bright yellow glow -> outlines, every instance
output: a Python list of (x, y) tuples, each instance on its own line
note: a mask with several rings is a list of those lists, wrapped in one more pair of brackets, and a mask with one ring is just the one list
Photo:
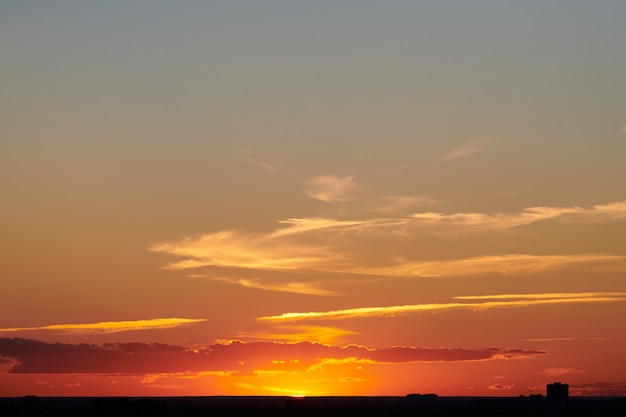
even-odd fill
[(276, 332), (270, 333), (240, 333), (239, 336), (245, 338), (260, 339), (274, 341), (279, 341), (298, 342), (303, 341), (316, 342), (324, 344), (332, 344), (343, 337), (355, 334), (357, 332), (326, 326), (318, 326), (302, 325), (300, 326), (282, 326), (278, 328), (287, 331), (283, 333)]

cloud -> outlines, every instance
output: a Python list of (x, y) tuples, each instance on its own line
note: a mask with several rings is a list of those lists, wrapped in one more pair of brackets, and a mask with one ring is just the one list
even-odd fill
[(626, 301), (626, 293), (611, 293), (564, 293), (559, 297), (552, 293), (544, 294), (521, 294), (513, 300), (508, 300), (512, 295), (468, 296), (454, 297), (458, 299), (505, 299), (505, 301), (489, 301), (477, 303), (445, 303), (423, 304), (377, 307), (368, 307), (316, 312), (291, 312), (273, 316), (258, 317), (259, 321), (275, 322), (307, 320), (331, 320), (370, 317), (389, 317), (426, 312), (437, 312), (460, 309), (479, 310), (485, 310), (497, 308), (516, 307), (525, 307), (538, 305), (619, 302)]
[(550, 338), (539, 338), (525, 339), (525, 341), (534, 342), (566, 342), (584, 340), (606, 341), (611, 339), (603, 337), (554, 337)]
[(490, 142), (487, 138), (475, 138), (448, 152), (441, 157), (441, 161), (445, 161), (463, 158), (473, 154), (484, 150)]
[(365, 378), (351, 377), (343, 377), (338, 380), (338, 382), (366, 382), (369, 380)]
[(484, 256), (450, 260), (427, 261), (398, 263), (392, 266), (375, 268), (371, 267), (354, 267), (352, 271), (367, 274), (390, 276), (423, 277), (438, 277), (481, 274), (490, 273), (499, 273), (507, 275), (536, 273), (542, 271), (567, 267), (586, 263), (617, 262), (626, 260), (626, 257), (622, 256), (599, 254), (550, 255), (509, 254), (505, 255)]
[(271, 173), (279, 169), (283, 165), (282, 163), (270, 162), (264, 159), (259, 158), (254, 150), (248, 148), (242, 150), (240, 154), (240, 159), (243, 163), (256, 166), (260, 168), (266, 172)]
[(436, 200), (428, 196), (416, 195), (413, 196), (409, 195), (400, 195), (396, 196), (386, 196), (378, 199), (375, 204), (373, 211), (388, 214), (407, 212), (414, 210), (416, 207), (420, 207), (428, 204), (432, 204), (436, 202)]
[(293, 343), (232, 341), (220, 344), (214, 344), (202, 349), (189, 349), (180, 346), (160, 344), (132, 343), (112, 343), (101, 345), (48, 343), (34, 340), (0, 338), (0, 355), (17, 359), (9, 373), (72, 374), (125, 374), (150, 375), (151, 379), (162, 373), (221, 371), (231, 371), (241, 375), (252, 375), (259, 370), (278, 371), (282, 370), (301, 371), (314, 368), (322, 362), (329, 364), (329, 360), (340, 361), (351, 360), (363, 363), (400, 363), (442, 361), (449, 362), (517, 359), (545, 355), (546, 351), (498, 347), (482, 349), (405, 347), (395, 347), (380, 349), (351, 345), (341, 347), (308, 342)]
[(622, 397), (626, 396), (626, 382), (597, 382), (595, 383), (569, 384), (570, 395), (575, 396), (603, 396)]
[[(454, 213), (420, 212), (402, 216), (344, 219), (321, 217), (288, 218), (278, 221), (279, 226), (269, 232), (250, 232), (242, 230), (223, 230), (177, 241), (154, 244), (148, 249), (178, 258), (164, 267), (169, 269), (180, 270), (210, 267), (220, 269), (213, 273), (225, 282), (265, 290), (320, 295), (332, 295), (332, 288), (314, 282), (307, 284), (291, 278), (270, 282), (257, 277), (243, 276), (235, 270), (294, 272), (299, 271), (370, 275), (380, 277), (431, 277), (464, 276), (489, 273), (513, 275), (526, 274), (587, 264), (607, 270), (625, 267), (626, 256), (601, 253), (535, 254), (521, 253), (490, 254), (453, 259), (422, 259), (413, 251), (398, 252), (398, 248), (408, 248), (415, 244), (425, 247), (428, 238), (480, 237), (542, 222), (581, 223), (603, 223), (626, 219), (626, 201), (612, 203), (583, 207), (530, 207), (514, 213)], [(394, 203), (401, 205), (390, 209), (390, 213), (398, 213), (400, 206), (418, 204), (416, 199), (395, 197)]]
[(169, 264), (166, 268), (173, 269), (186, 269), (207, 266), (234, 267), (258, 269), (274, 269), (287, 270), (313, 267), (332, 255), (322, 246), (309, 243), (292, 244), (289, 234), (299, 232), (287, 227), (273, 234), (264, 234), (246, 233), (238, 231), (225, 231), (203, 235), (194, 239), (186, 239), (180, 242), (159, 244), (151, 247), (152, 251), (163, 252), (173, 255), (188, 258), (181, 261)]
[(316, 283), (306, 282), (290, 282), (278, 284), (265, 284), (257, 280), (241, 278), (217, 277), (212, 280), (243, 286), (246, 288), (251, 288), (263, 290), (283, 292), (312, 295), (325, 296), (330, 296), (337, 295), (336, 292), (316, 287)]
[(515, 387), (515, 384), (509, 384), (505, 385), (499, 384), (492, 384), (494, 385), (489, 385), (488, 388), (490, 390), (509, 390)]
[(420, 226), (430, 226), (447, 227), (449, 233), (453, 227), (458, 232), (460, 227), (463, 231), (505, 230), (517, 227), (528, 225), (542, 221), (553, 220), (575, 223), (595, 223), (626, 219), (626, 201), (620, 201), (606, 204), (587, 207), (574, 206), (570, 207), (533, 207), (525, 208), (521, 212), (508, 214), (500, 213), (491, 214), (483, 213), (456, 213), (448, 214), (432, 212), (415, 213), (412, 217), (413, 222)]
[(454, 299), (469, 300), (474, 300), (495, 299), (499, 300), (506, 299), (536, 300), (547, 299), (572, 299), (589, 298), (593, 299), (598, 298), (617, 297), (619, 298), (626, 297), (626, 292), (585, 292), (583, 293), (546, 293), (524, 294), (508, 294), (488, 295), (466, 296), (455, 296)]
[(309, 179), (305, 182), (306, 189), (305, 194), (314, 199), (331, 203), (349, 201), (348, 195), (355, 190), (356, 186), (353, 175), (343, 176), (323, 175), (321, 176), (316, 176)]
[(325, 344), (330, 344), (345, 336), (355, 334), (355, 332), (334, 327), (320, 326), (301, 325), (299, 326), (280, 326), (277, 330), (284, 330), (287, 332), (281, 332), (261, 333), (257, 332), (253, 333), (238, 333), (238, 338), (246, 339), (282, 341), (293, 342), (304, 341), (315, 342)]
[(571, 374), (580, 373), (584, 371), (572, 368), (547, 368), (540, 372), (540, 374), (545, 376), (551, 378), (559, 377), (567, 374)]
[(336, 231), (342, 231), (357, 230), (368, 226), (369, 221), (365, 220), (338, 220), (315, 217), (309, 218), (293, 218), (280, 220), (278, 224), (286, 225), (286, 227), (276, 230), (269, 235), (272, 238), (277, 238), (294, 235), (299, 235), (314, 232), (322, 232), (326, 233)]
[(156, 318), (154, 319), (123, 321), (114, 321), (78, 324), (57, 324), (35, 327), (5, 328), (0, 328), (0, 332), (11, 332), (41, 330), (52, 330), (61, 331), (67, 334), (100, 333), (114, 333), (128, 331), (132, 331), (154, 329), (162, 329), (175, 327), (207, 321), (207, 319), (168, 318)]
[(280, 269), (284, 270), (312, 268), (336, 256), (324, 245), (325, 236), (332, 236), (339, 229), (345, 231), (364, 223), (360, 221), (342, 221), (319, 218), (305, 218), (301, 219), (286, 219), (278, 222), (286, 226), (269, 233), (249, 233), (233, 230), (206, 234), (196, 238), (189, 238), (179, 242), (155, 244), (149, 250), (188, 258), (189, 259), (167, 265), (171, 269), (185, 269), (206, 266), (234, 267), (260, 269)]
[(79, 373), (124, 374), (144, 374), (162, 372), (173, 372), (198, 369), (197, 365), (199, 354), (181, 347), (161, 344), (129, 343), (111, 343), (102, 345), (49, 343), (26, 339), (16, 338), (0, 338), (0, 355), (16, 358), (17, 363), (10, 369), (9, 373), (34, 373), (51, 374), (60, 373), (64, 374)]
[(385, 317), (409, 314), (428, 311), (438, 311), (462, 308), (467, 308), (470, 304), (454, 303), (443, 303), (439, 304), (425, 304), (377, 307), (368, 307), (347, 309), (335, 310), (320, 312), (291, 312), (273, 316), (258, 317), (258, 321), (288, 321), (307, 320), (312, 319), (316, 320), (321, 319), (340, 319), (364, 317)]

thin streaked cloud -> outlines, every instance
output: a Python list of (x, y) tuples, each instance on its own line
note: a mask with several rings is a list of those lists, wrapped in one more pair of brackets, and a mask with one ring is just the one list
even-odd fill
[(259, 280), (240, 278), (216, 277), (211, 279), (213, 280), (241, 286), (247, 288), (260, 289), (260, 290), (284, 292), (302, 294), (324, 296), (330, 296), (337, 295), (336, 292), (319, 288), (315, 282), (289, 282), (278, 284), (268, 284), (264, 283)]
[(0, 332), (15, 332), (39, 330), (49, 330), (60, 331), (69, 334), (96, 333), (112, 333), (153, 329), (162, 329), (175, 327), (197, 323), (206, 321), (209, 319), (167, 318), (157, 318), (155, 319), (125, 321), (111, 321), (91, 323), (73, 324), (55, 324), (43, 326), (33, 327), (0, 328)]
[[(589, 265), (607, 272), (625, 269), (626, 256), (620, 254), (600, 253), (537, 254), (525, 253), (485, 253), (481, 256), (470, 256), (447, 259), (427, 259), (408, 253), (399, 255), (397, 249), (428, 238), (462, 236), (466, 238), (483, 236), (487, 233), (498, 233), (540, 222), (560, 222), (564, 224), (583, 224), (612, 222), (626, 219), (626, 201), (591, 206), (549, 207), (530, 207), (515, 213), (453, 213), (421, 212), (410, 215), (366, 218), (297, 217), (280, 220), (276, 229), (266, 232), (250, 232), (243, 230), (225, 230), (176, 241), (152, 245), (150, 250), (167, 254), (179, 259), (165, 265), (166, 269), (181, 270), (211, 267), (229, 269), (221, 275), (224, 282), (264, 290), (324, 295), (331, 295), (332, 288), (323, 288), (315, 283), (294, 282), (286, 284), (278, 284), (260, 280), (243, 279), (232, 274), (235, 269), (271, 271), (311, 271), (379, 276), (408, 277), (431, 277), (464, 276), (489, 273), (509, 275), (528, 274), (583, 265)], [(417, 205), (424, 201), (419, 197), (397, 197), (390, 197), (390, 203), (397, 206), (390, 211), (396, 213), (401, 205)]]
[(514, 388), (515, 386), (515, 384), (493, 384), (486, 387), (490, 390), (510, 390)]
[(595, 383), (570, 384), (570, 395), (575, 396), (603, 396), (622, 397), (626, 396), (626, 383), (622, 382), (597, 382)]
[(556, 299), (579, 298), (610, 297), (626, 297), (626, 292), (585, 292), (583, 293), (549, 293), (527, 294), (508, 294), (492, 295), (458, 296), (453, 297), (454, 299), (469, 300), (494, 299)]
[(251, 149), (245, 149), (241, 151), (239, 158), (242, 162), (248, 165), (252, 165), (257, 167), (261, 169), (266, 172), (271, 173), (281, 168), (283, 164), (279, 162), (271, 162), (268, 160), (260, 157), (257, 152)]
[(544, 207), (540, 206), (526, 208), (517, 213), (445, 213), (429, 212), (415, 213), (411, 217), (415, 224), (423, 226), (427, 225), (452, 228), (462, 228), (462, 230), (504, 230), (549, 220), (556, 220), (574, 223), (594, 223), (626, 219), (626, 201), (621, 201), (587, 207), (576, 206), (566, 207)]
[(386, 214), (393, 214), (412, 211), (419, 207), (429, 204), (433, 204), (437, 201), (430, 197), (421, 195), (417, 196), (413, 195), (400, 195), (396, 196), (386, 196), (381, 198), (377, 205), (375, 205), (373, 211), (374, 211)]
[(561, 376), (569, 374), (574, 374), (583, 372), (584, 371), (578, 369), (572, 368), (548, 368), (541, 371), (540, 374), (552, 378)]
[(484, 151), (491, 142), (491, 141), (485, 138), (475, 138), (451, 150), (442, 156), (440, 160), (445, 161), (464, 158), (469, 156), (478, 152)]
[[(426, 312), (441, 312), (451, 310), (465, 309), (481, 311), (498, 308), (517, 307), (526, 307), (540, 305), (618, 302), (626, 301), (626, 293), (608, 292), (610, 293), (566, 293), (560, 298), (549, 292), (544, 298), (541, 294), (525, 294), (515, 300), (509, 300), (510, 295), (502, 296), (507, 301), (489, 301), (477, 303), (444, 303), (422, 304), (378, 307), (368, 307), (315, 312), (290, 312), (272, 316), (260, 317), (256, 320), (271, 322), (308, 320), (331, 320), (370, 317), (389, 317)], [(500, 296), (481, 296), (476, 298), (492, 298), (500, 299)], [(463, 299), (463, 295), (455, 298)]]
[(317, 231), (333, 229), (338, 230), (359, 229), (368, 225), (368, 221), (358, 220), (339, 220), (317, 217), (311, 218), (293, 218), (281, 220), (278, 222), (286, 227), (276, 230), (268, 236), (272, 238)]
[(151, 250), (157, 252), (163, 252), (187, 259), (166, 265), (167, 269), (186, 269), (207, 266), (235, 267), (257, 269), (279, 269), (284, 270), (313, 268), (333, 255), (323, 246), (314, 244), (297, 243), (287, 237), (282, 238), (280, 234), (289, 235), (294, 229), (286, 228), (273, 234), (249, 233), (238, 231), (224, 231), (205, 235), (195, 238), (172, 243), (165, 243), (152, 246)]
[(510, 254), (508, 255), (500, 255), (473, 257), (461, 259), (399, 263), (389, 267), (380, 268), (356, 267), (354, 270), (364, 274), (387, 276), (412, 277), (431, 277), (464, 276), (489, 273), (497, 273), (506, 275), (525, 274), (530, 274), (548, 270), (564, 268), (582, 264), (624, 262), (626, 257), (614, 255), (596, 254), (549, 255)]
[(311, 319), (318, 320), (322, 320), (327, 319), (331, 320), (364, 317), (385, 317), (403, 315), (414, 313), (430, 311), (439, 311), (462, 308), (467, 308), (470, 304), (456, 303), (442, 303), (440, 304), (425, 304), (377, 307), (367, 307), (316, 312), (291, 312), (273, 316), (269, 316), (259, 317), (258, 320), (271, 322), (307, 320)]
[(549, 338), (540, 338), (524, 339), (524, 341), (533, 342), (541, 342), (539, 343), (548, 342), (568, 342), (584, 340), (603, 341), (611, 340), (609, 338), (601, 337), (553, 337)]
[(314, 199), (331, 203), (344, 202), (349, 200), (349, 196), (357, 187), (355, 180), (353, 175), (342, 176), (328, 175), (322, 175), (309, 178), (305, 183), (305, 194)]

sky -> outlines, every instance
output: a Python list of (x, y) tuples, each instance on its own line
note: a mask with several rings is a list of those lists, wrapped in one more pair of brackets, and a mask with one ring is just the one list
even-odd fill
[(514, 396), (545, 392), (546, 382), (569, 383), (571, 395), (624, 395), (626, 391), (626, 333), (626, 163), (626, 1), (308, 1), (59, 1), (3, 1), (0, 5), (0, 285), (0, 396), (373, 395), (432, 393), (449, 396)]

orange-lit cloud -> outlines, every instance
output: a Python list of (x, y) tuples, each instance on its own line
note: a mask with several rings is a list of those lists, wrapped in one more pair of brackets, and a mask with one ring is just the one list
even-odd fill
[(457, 309), (484, 310), (509, 307), (525, 307), (537, 305), (557, 304), (597, 303), (626, 301), (626, 293), (608, 292), (610, 293), (578, 293), (556, 294), (549, 293), (544, 297), (540, 294), (522, 294), (514, 300), (508, 300), (515, 295), (466, 296), (456, 297), (462, 299), (500, 299), (504, 297), (505, 301), (489, 301), (478, 303), (445, 303), (408, 305), (377, 307), (367, 307), (318, 312), (291, 312), (273, 316), (261, 317), (257, 320), (273, 322), (307, 320), (331, 320), (364, 317), (388, 317), (432, 311), (443, 311)]
[(552, 338), (540, 338), (524, 339), (525, 341), (534, 342), (568, 342), (582, 340), (588, 340), (605, 341), (610, 339), (603, 337), (554, 337)]
[(125, 321), (115, 321), (75, 324), (57, 324), (35, 327), (5, 328), (0, 328), (0, 332), (13, 332), (39, 330), (54, 330), (72, 334), (79, 333), (112, 333), (152, 329), (160, 329), (176, 327), (201, 322), (207, 321), (207, 319), (169, 318), (157, 318), (155, 319)]
[(267, 284), (263, 283), (259, 280), (246, 279), (242, 278), (216, 277), (213, 280), (242, 286), (248, 288), (252, 288), (271, 291), (287, 292), (291, 293), (315, 295), (326, 296), (336, 295), (336, 292), (316, 287), (316, 283), (304, 282), (289, 282), (282, 284)]
[(487, 295), (463, 296), (455, 296), (454, 299), (470, 300), (491, 299), (528, 299), (532, 300), (541, 299), (572, 299), (589, 298), (593, 299), (595, 298), (618, 297), (622, 298), (626, 296), (626, 292), (585, 292), (583, 293), (549, 293), (527, 294), (509, 294)]
[(338, 328), (325, 326), (318, 326), (303, 325), (299, 326), (281, 326), (276, 329), (284, 332), (277, 331), (270, 333), (238, 333), (239, 338), (258, 340), (287, 341), (291, 342), (306, 341), (327, 344), (335, 343), (339, 339), (345, 336), (356, 334), (355, 332)]
[(417, 207), (435, 203), (437, 201), (429, 196), (398, 195), (396, 196), (385, 196), (374, 201), (372, 211), (384, 213), (389, 215), (399, 213), (412, 211)]
[(493, 385), (489, 385), (488, 388), (490, 390), (509, 390), (515, 387), (515, 384), (505, 384), (507, 385), (499, 384), (491, 384)]
[(626, 261), (626, 257), (622, 256), (602, 254), (547, 255), (509, 254), (505, 255), (484, 256), (450, 260), (426, 261), (421, 261), (401, 263), (388, 267), (378, 268), (365, 267), (361, 268), (356, 267), (352, 270), (365, 274), (392, 276), (421, 277), (438, 277), (495, 273), (511, 275), (516, 274), (528, 274), (553, 269), (563, 268), (586, 263), (614, 263)]
[[(424, 277), (480, 274), (484, 273), (525, 274), (589, 263), (605, 269), (623, 269), (626, 257), (618, 254), (593, 253), (545, 254), (512, 253), (449, 259), (430, 260), (408, 255), (398, 256), (396, 249), (407, 245), (411, 240), (433, 235), (448, 236), (478, 234), (503, 231), (544, 221), (556, 221), (568, 223), (591, 223), (615, 221), (626, 219), (626, 201), (612, 203), (587, 207), (529, 207), (520, 212), (507, 214), (422, 212), (403, 217), (393, 217), (350, 220), (319, 217), (292, 218), (279, 221), (281, 227), (266, 233), (254, 233), (236, 230), (219, 231), (176, 242), (156, 244), (151, 247), (152, 251), (165, 253), (183, 259), (167, 264), (167, 268), (178, 270), (208, 267), (287, 271), (316, 271), (384, 276)], [(331, 289), (295, 282), (279, 285), (269, 284), (260, 280), (241, 280), (229, 275), (225, 281), (255, 288), (323, 295), (332, 293)], [(375, 251), (376, 257), (371, 256), (371, 251)], [(369, 251), (363, 251), (364, 244)]]
[(592, 223), (618, 220), (626, 218), (626, 201), (620, 201), (606, 204), (583, 207), (576, 206), (570, 207), (529, 207), (518, 213), (455, 213), (449, 214), (433, 212), (415, 213), (412, 218), (416, 225), (428, 225), (432, 227), (436, 226), (440, 229), (432, 229), (436, 231), (452, 233), (456, 232), (445, 228), (455, 227), (457, 232), (496, 230), (504, 230), (527, 225), (542, 221), (555, 220), (577, 223)]
[(336, 310), (321, 312), (293, 312), (272, 316), (259, 317), (258, 321), (291, 321), (315, 319), (315, 320), (324, 319), (341, 319), (363, 317), (384, 317), (402, 315), (420, 312), (431, 311), (437, 311), (461, 308), (467, 308), (471, 304), (455, 303), (444, 303), (440, 304), (426, 304), (377, 307), (368, 307)]
[[(364, 222), (358, 221), (341, 221), (319, 218), (306, 218), (302, 219), (286, 219), (279, 222), (288, 226), (267, 234), (236, 231), (225, 231), (203, 235), (194, 239), (188, 239), (178, 242), (153, 245), (150, 249), (156, 252), (162, 252), (177, 256), (189, 258), (182, 261), (167, 265), (169, 269), (184, 269), (208, 266), (234, 267), (272, 270), (313, 269), (333, 258), (338, 258), (339, 255), (334, 255), (324, 241), (324, 236), (333, 235), (338, 230), (345, 230), (356, 227)], [(318, 239), (313, 238), (317, 235)]]

